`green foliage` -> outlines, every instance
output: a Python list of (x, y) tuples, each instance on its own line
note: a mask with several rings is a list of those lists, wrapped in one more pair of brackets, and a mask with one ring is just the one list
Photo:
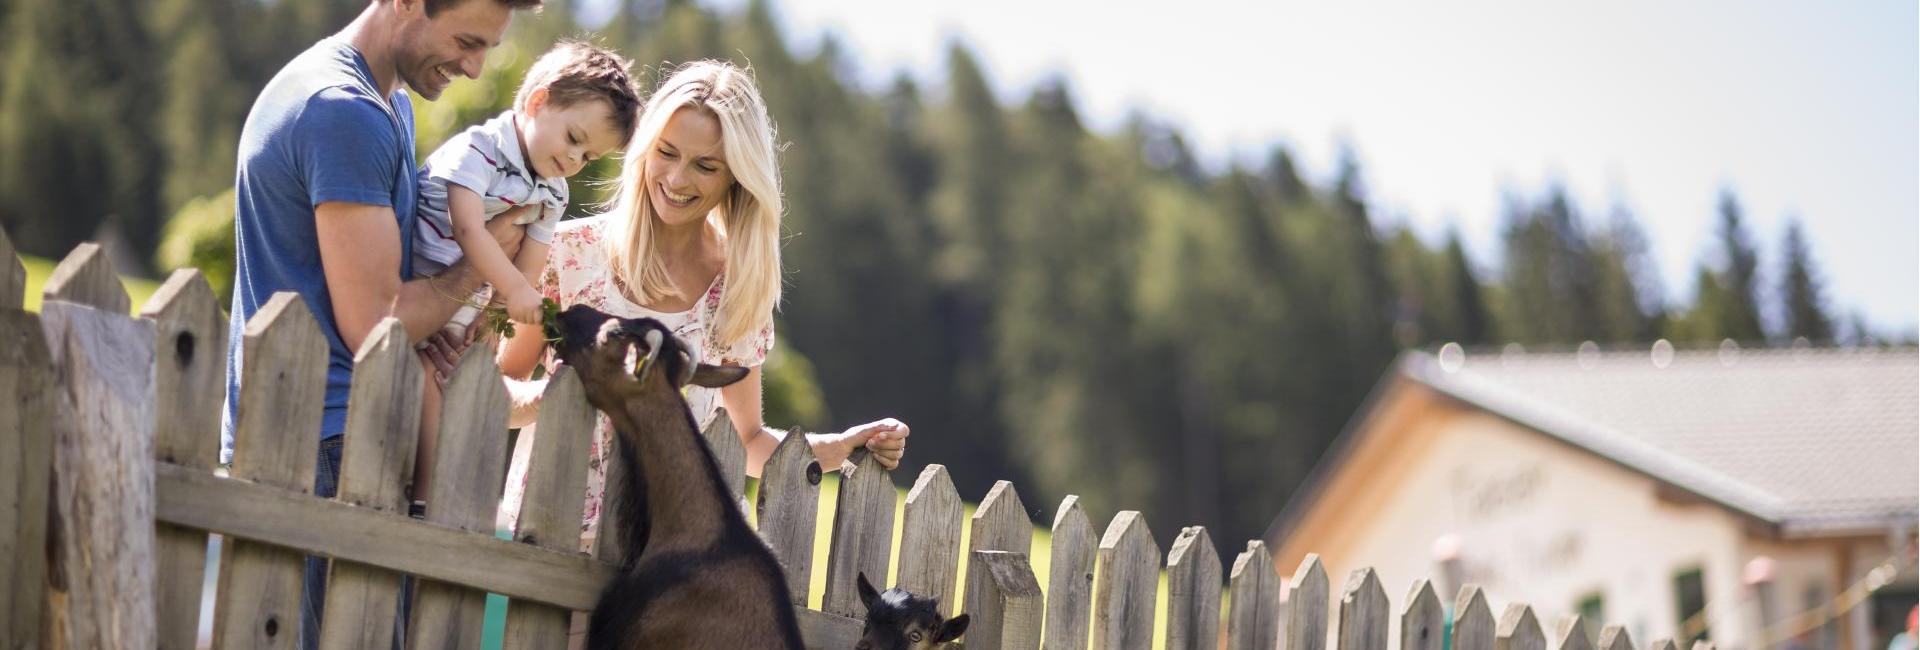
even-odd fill
[(1825, 311), (1823, 291), (1802, 228), (1798, 221), (1790, 221), (1783, 239), (1783, 264), (1780, 293), (1784, 298), (1786, 333), (1788, 337), (1798, 338), (1803, 337), (1813, 342), (1825, 343), (1833, 341), (1835, 333), (1832, 319)]
[(191, 200), (168, 220), (156, 257), (156, 262), (165, 269), (198, 268), (224, 303), (231, 295), (235, 254), (235, 190), (229, 188), (214, 195)]

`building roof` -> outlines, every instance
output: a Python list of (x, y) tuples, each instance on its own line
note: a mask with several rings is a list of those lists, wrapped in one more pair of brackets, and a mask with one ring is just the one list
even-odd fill
[(1719, 350), (1676, 351), (1662, 342), (1649, 349), (1602, 351), (1589, 343), (1576, 352), (1537, 353), (1505, 352), (1465, 353), (1453, 345), (1436, 355), (1420, 352), (1403, 356), (1395, 371), (1410, 380), (1777, 526), (1784, 536), (1805, 536), (1884, 531), (1890, 526), (1912, 527), (1920, 516), (1920, 367), (1915, 348), (1741, 350), (1728, 344)]

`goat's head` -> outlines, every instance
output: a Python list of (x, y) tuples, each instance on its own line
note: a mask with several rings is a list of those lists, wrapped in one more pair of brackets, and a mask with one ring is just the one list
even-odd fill
[(710, 387), (721, 387), (738, 381), (748, 374), (747, 368), (718, 366), (700, 363), (698, 351), (685, 345), (663, 324), (651, 318), (630, 319), (614, 317), (583, 305), (575, 305), (557, 316), (557, 326), (559, 338), (558, 355), (561, 362), (575, 369), (587, 390), (589, 400), (597, 405), (620, 402), (651, 390), (670, 390), (676, 392), (689, 384)]
[(940, 647), (962, 636), (969, 623), (969, 616), (963, 613), (947, 620), (940, 615), (937, 598), (917, 595), (896, 587), (882, 593), (877, 591), (861, 572), (857, 580), (858, 593), (867, 611), (865, 627), (855, 650), (926, 650)]

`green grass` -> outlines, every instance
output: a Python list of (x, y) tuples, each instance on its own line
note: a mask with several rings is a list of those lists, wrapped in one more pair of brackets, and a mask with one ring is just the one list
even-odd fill
[[(24, 310), (37, 312), (41, 303), (44, 286), (57, 264), (55, 261), (31, 256), (19, 256), (26, 271)], [(158, 282), (148, 279), (129, 277), (122, 274), (121, 281), (129, 295), (132, 310), (136, 315), (159, 286)]]

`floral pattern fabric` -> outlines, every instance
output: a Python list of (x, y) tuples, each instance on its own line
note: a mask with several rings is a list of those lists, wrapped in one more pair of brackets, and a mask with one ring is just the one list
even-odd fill
[[(564, 308), (581, 303), (611, 315), (630, 318), (649, 317), (661, 322), (686, 344), (700, 350), (705, 363), (751, 367), (763, 365), (773, 344), (774, 333), (771, 322), (758, 333), (724, 349), (712, 334), (726, 277), (723, 271), (691, 309), (678, 312), (660, 312), (632, 303), (623, 292), (601, 242), (608, 216), (599, 216), (562, 222), (555, 234), (538, 289)], [(583, 545), (595, 537), (605, 489), (605, 463), (612, 452), (613, 432), (609, 419), (603, 414), (597, 416), (587, 461), (589, 470), (582, 525)], [(511, 461), (497, 523), (508, 530), (515, 530), (527, 481), (526, 472), (536, 428), (531, 425), (522, 429)], [(683, 392), (699, 427), (703, 430), (717, 414), (720, 403), (719, 389), (690, 386)]]

